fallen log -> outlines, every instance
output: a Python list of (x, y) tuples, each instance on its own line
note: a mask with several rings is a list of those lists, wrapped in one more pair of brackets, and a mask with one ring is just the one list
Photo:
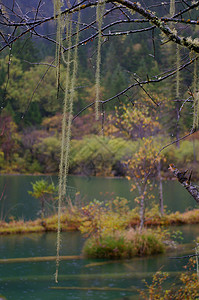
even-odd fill
[[(47, 256), (45, 257), (32, 257), (18, 258), (0, 259), (0, 264), (15, 263), (33, 262), (53, 261), (57, 260), (56, 259), (56, 256)], [(60, 256), (60, 260), (69, 260), (78, 259), (82, 259), (83, 257), (79, 255), (75, 255), (71, 256)]]

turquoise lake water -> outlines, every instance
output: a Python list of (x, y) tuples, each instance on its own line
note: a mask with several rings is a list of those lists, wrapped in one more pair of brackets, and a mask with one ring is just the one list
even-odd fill
[[(136, 289), (145, 287), (142, 281), (144, 278), (150, 281), (153, 274), (158, 270), (167, 271), (171, 272), (171, 281), (175, 280), (177, 273), (182, 272), (187, 260), (175, 259), (170, 259), (171, 256), (176, 256), (194, 253), (194, 240), (199, 234), (199, 225), (185, 225), (178, 227), (173, 227), (172, 230), (182, 230), (184, 247), (179, 254), (179, 252), (142, 258), (136, 258), (129, 260), (119, 261), (76, 259), (60, 262), (59, 281), (57, 285), (54, 280), (55, 266), (55, 261), (43, 262), (32, 262), (20, 263), (0, 264), (0, 294), (10, 300), (35, 299), (33, 300), (84, 299), (96, 300), (105, 299), (123, 300), (132, 299), (138, 299)], [(4, 198), (1, 204), (2, 206), (4, 217), (11, 215), (17, 217), (36, 219), (40, 203), (29, 195), (26, 191), (31, 189), (31, 182), (35, 182), (39, 177), (31, 176), (0, 176), (0, 186), (5, 188)], [(37, 234), (0, 236), (0, 258), (7, 258), (49, 256), (54, 256), (56, 253), (56, 233), (41, 233)], [(79, 191), (81, 196), (80, 201), (81, 203), (93, 200), (93, 198), (102, 199), (109, 199), (117, 195), (129, 199), (131, 206), (134, 206), (133, 196), (129, 191), (129, 181), (122, 179), (86, 178), (71, 176), (69, 179), (69, 184), (73, 189), (71, 193)], [(165, 203), (170, 211), (178, 210), (183, 211), (188, 207), (195, 207), (195, 202), (181, 187), (178, 182), (163, 182)], [(67, 232), (62, 234), (62, 242), (61, 255), (80, 255), (84, 243), (84, 239), (79, 232)], [(133, 291), (95, 291), (91, 289), (93, 287), (103, 287), (129, 289)], [(79, 288), (83, 287), (87, 290), (60, 290), (52, 289), (52, 287), (64, 287)], [(49, 178), (47, 179), (57, 181), (56, 177)], [(94, 263), (105, 262), (105, 264), (97, 265)]]

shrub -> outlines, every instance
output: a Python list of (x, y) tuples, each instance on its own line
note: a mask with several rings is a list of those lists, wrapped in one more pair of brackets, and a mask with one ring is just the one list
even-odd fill
[(34, 145), (34, 151), (36, 154), (36, 158), (44, 170), (45, 173), (53, 173), (58, 171), (59, 167), (59, 161), (60, 145), (60, 141), (55, 137), (53, 136), (51, 137), (52, 136), (41, 139), (41, 141)]
[(30, 173), (42, 173), (43, 169), (43, 168), (38, 161), (39, 160), (34, 159), (32, 163), (29, 165), (28, 170)]
[(71, 162), (70, 166), (75, 172), (80, 173), (88, 172), (93, 175), (100, 175), (109, 176), (115, 173), (114, 169), (117, 164), (117, 167), (124, 157), (131, 155), (135, 152), (137, 147), (137, 142), (127, 141), (121, 138), (113, 138), (90, 135), (91, 136), (86, 136), (81, 140), (72, 140), (71, 147)]
[(86, 206), (82, 207), (82, 222), (80, 227), (80, 231), (88, 236), (94, 234), (99, 236), (104, 235), (114, 234), (118, 230), (122, 230), (128, 227), (131, 217), (131, 212), (128, 206), (128, 201), (124, 198), (117, 197), (116, 199), (107, 203), (102, 202), (95, 200), (91, 202)]
[(193, 272), (193, 268), (196, 262), (191, 258), (188, 264), (185, 268), (188, 271), (181, 273), (180, 277), (167, 289), (168, 284), (166, 285), (166, 281), (169, 276), (169, 274), (165, 272), (161, 272), (159, 271), (155, 273), (152, 279), (152, 283), (150, 285), (145, 281), (146, 286), (147, 290), (140, 290), (139, 292), (140, 296), (139, 299), (144, 299), (146, 300), (151, 299), (178, 300), (182, 300), (186, 299), (189, 300), (198, 299), (199, 283), (197, 274)]

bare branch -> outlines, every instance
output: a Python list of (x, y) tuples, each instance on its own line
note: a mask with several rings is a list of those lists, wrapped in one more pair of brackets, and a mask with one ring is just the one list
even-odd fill
[(149, 31), (154, 29), (155, 27), (156, 26), (153, 26), (145, 28), (135, 30), (131, 30), (123, 32), (110, 32), (107, 34), (103, 34), (103, 36), (112, 36), (127, 35), (137, 33)]
[(175, 144), (180, 141), (187, 138), (188, 137), (192, 135), (196, 132), (196, 129), (192, 129), (190, 132), (182, 137), (175, 140), (171, 142), (164, 146), (159, 150), (158, 155), (166, 148), (174, 144)]
[[(198, 42), (195, 41), (190, 38), (182, 37), (181, 37), (167, 26), (166, 26), (164, 22), (150, 11), (145, 9), (142, 7), (136, 2), (132, 2), (128, 0), (116, 0), (116, 2), (121, 4), (128, 8), (132, 9), (147, 19), (164, 33), (169, 39), (170, 40), (180, 45), (196, 52), (199, 53), (199, 46)], [(198, 7), (199, 6), (199, 2), (198, 0), (194, 7)]]
[[(134, 87), (143, 85), (153, 83), (157, 83), (162, 81), (174, 75), (177, 71), (178, 70), (175, 70), (171, 72), (170, 73), (165, 75), (166, 76), (159, 77), (156, 79), (149, 79), (145, 81), (140, 81), (133, 84), (129, 86), (125, 89), (113, 96), (103, 101), (100, 101), (100, 103), (104, 105), (109, 102), (123, 95), (128, 91)], [(75, 120), (79, 115), (90, 107), (94, 105), (96, 103), (94, 102), (91, 103), (82, 109), (80, 111), (77, 115), (74, 116), (73, 120)], [(196, 58), (192, 60), (191, 60), (185, 64), (180, 67), (179, 70), (181, 70), (188, 66), (189, 65), (193, 63), (193, 62)], [(156, 105), (158, 106), (157, 103)]]
[(181, 184), (191, 195), (198, 204), (199, 202), (199, 189), (191, 183), (191, 177), (192, 171), (189, 176), (189, 177), (186, 176), (187, 170), (183, 172), (179, 171), (173, 164), (170, 164), (169, 169), (171, 171)]

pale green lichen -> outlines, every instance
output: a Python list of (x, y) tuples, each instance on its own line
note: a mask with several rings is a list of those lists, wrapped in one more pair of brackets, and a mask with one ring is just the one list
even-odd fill
[(194, 40), (190, 37), (186, 37), (188, 38), (181, 38), (182, 42), (182, 44), (189, 48), (189, 49), (193, 49), (193, 47), (199, 47), (199, 39), (197, 38), (194, 39)]
[(171, 28), (171, 33), (175, 35), (177, 35), (177, 31), (174, 27), (172, 30)]
[(195, 38), (193, 41), (193, 45), (197, 47), (199, 47), (199, 38)]
[(193, 109), (193, 128), (198, 128), (199, 122), (199, 97), (198, 86), (197, 69), (197, 59), (195, 59), (194, 64), (194, 70), (193, 87), (194, 100)]
[[(191, 6), (192, 5), (198, 4), (198, 1), (194, 0), (191, 2)], [(199, 8), (198, 6), (194, 9), (198, 10)]]
[[(66, 15), (66, 20), (65, 24), (66, 32), (66, 42), (68, 47), (67, 56), (66, 60), (63, 53), (62, 54), (63, 59), (66, 64), (66, 70), (65, 93), (63, 107), (62, 130), (61, 149), (61, 153), (59, 169), (59, 186), (58, 209), (58, 219), (57, 242), (56, 269), (55, 280), (58, 283), (58, 273), (60, 258), (61, 234), (61, 217), (62, 203), (64, 198), (66, 194), (67, 176), (68, 176), (69, 162), (70, 143), (71, 137), (71, 129), (73, 114), (73, 103), (74, 99), (75, 87), (77, 72), (77, 47), (79, 39), (80, 10), (80, 8), (78, 14), (78, 19), (76, 27), (76, 32), (75, 45), (72, 56), (71, 46), (72, 44), (71, 38), (72, 34), (72, 16)], [(55, 3), (55, 8), (60, 6)], [(63, 26), (58, 23), (58, 26)], [(62, 35), (60, 39), (61, 41)]]
[(176, 48), (176, 98), (178, 99), (180, 95), (180, 47), (177, 43)]
[(97, 5), (96, 16), (96, 21), (98, 25), (98, 38), (97, 57), (96, 65), (95, 84), (95, 91), (96, 95), (95, 100), (95, 106), (96, 120), (100, 119), (99, 118), (99, 109), (100, 91), (100, 73), (101, 57), (101, 53), (102, 37), (102, 33), (101, 28), (102, 30), (102, 24), (105, 7), (105, 2), (99, 0)]
[(172, 17), (175, 13), (175, 0), (170, 0), (170, 16)]

